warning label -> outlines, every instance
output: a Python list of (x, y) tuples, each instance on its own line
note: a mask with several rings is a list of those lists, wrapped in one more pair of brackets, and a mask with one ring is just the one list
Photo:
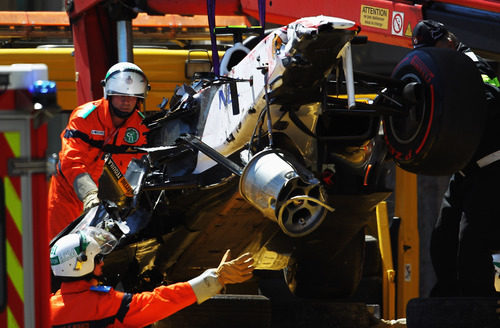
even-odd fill
[(392, 24), (391, 33), (395, 35), (399, 35), (402, 36), (403, 34), (404, 14), (403, 12), (398, 12), (394, 11), (392, 17)]
[(361, 25), (369, 26), (374, 28), (387, 29), (388, 27), (388, 17), (389, 11), (388, 9), (362, 5), (361, 8), (360, 21)]
[(412, 35), (412, 29), (410, 24), (408, 24), (404, 34), (405, 34), (405, 36), (411, 37)]

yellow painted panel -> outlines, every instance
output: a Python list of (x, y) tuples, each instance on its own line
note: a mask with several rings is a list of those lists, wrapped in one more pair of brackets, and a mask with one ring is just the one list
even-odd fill
[(398, 167), (396, 171), (395, 202), (395, 216), (401, 218), (399, 230), (398, 246), (397, 291), (397, 317), (401, 318), (406, 316), (406, 306), (409, 300), (413, 298), (419, 297), (419, 252), (418, 217), (417, 184), (417, 176)]
[(377, 227), (379, 243), (379, 247), (381, 255), (383, 267), (383, 318), (391, 320), (396, 318), (395, 314), (396, 308), (396, 303), (395, 301), (396, 297), (395, 293), (396, 289), (395, 282), (395, 272), (393, 263), (388, 215), (387, 210), (387, 203), (383, 201), (376, 206), (377, 222)]
[[(50, 80), (56, 81), (58, 93), (58, 104), (65, 110), (71, 110), (77, 106), (74, 59), (73, 54), (73, 48), (32, 48), (28, 49), (0, 49), (0, 65), (9, 65), (17, 63), (45, 63), (48, 68), (48, 75)], [(188, 54), (188, 50), (152, 49), (145, 49), (139, 48), (134, 50), (134, 55), (135, 63), (143, 69), (149, 79), (152, 89), (147, 100), (147, 110), (158, 110), (157, 105), (161, 103), (163, 97), (167, 98), (171, 98), (175, 89), (176, 85), (181, 85), (189, 82), (185, 77), (185, 63)], [(190, 59), (207, 59), (206, 53), (200, 52), (191, 52)]]
[(27, 49), (0, 49), (0, 65), (10, 65), (20, 63), (34, 64), (35, 63), (45, 63), (48, 68), (48, 79), (56, 81), (58, 90), (58, 101), (63, 109), (71, 109), (75, 107), (76, 103), (74, 57), (72, 56), (73, 48), (29, 48)]

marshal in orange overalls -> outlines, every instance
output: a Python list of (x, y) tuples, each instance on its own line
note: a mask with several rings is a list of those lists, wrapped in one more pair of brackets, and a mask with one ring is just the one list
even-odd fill
[(108, 100), (103, 98), (77, 107), (72, 113), (66, 128), (61, 134), (62, 148), (59, 154), (59, 162), (57, 166), (57, 172), (51, 179), (48, 201), (48, 219), (49, 241), (82, 213), (83, 206), (73, 187), (75, 178), (80, 174), (88, 172), (97, 185), (103, 170), (104, 160), (104, 155), (108, 153), (112, 154), (112, 158), (124, 174), (132, 158), (141, 158), (144, 154), (137, 151), (134, 147), (146, 145), (146, 133), (148, 129), (142, 123), (142, 114), (138, 111), (131, 116), (118, 129), (113, 126)]

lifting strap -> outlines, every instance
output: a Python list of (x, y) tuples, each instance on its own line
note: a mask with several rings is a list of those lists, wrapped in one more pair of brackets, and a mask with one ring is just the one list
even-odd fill
[[(209, 27), (211, 43), (212, 51), (212, 59), (215, 77), (219, 77), (220, 73), (220, 61), (218, 53), (216, 37), (215, 32), (215, 4), (216, 0), (207, 0), (207, 11)], [(264, 35), (265, 25), (265, 17), (266, 11), (265, 7), (266, 1), (264, 0), (258, 0), (259, 15), (260, 25), (262, 27), (261, 34)]]
[(265, 3), (266, 5), (266, 0), (258, 0), (259, 18), (261, 28), (262, 26), (261, 32), (261, 36), (265, 35), (264, 34), (265, 28), (265, 20), (266, 10)]
[(207, 0), (207, 11), (209, 27), (210, 35), (212, 50), (212, 59), (215, 77), (219, 77), (219, 72), (220, 62), (218, 52), (215, 31), (215, 0)]

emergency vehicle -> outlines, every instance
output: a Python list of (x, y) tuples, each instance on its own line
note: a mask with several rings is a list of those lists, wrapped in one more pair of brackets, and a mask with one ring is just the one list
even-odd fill
[(48, 69), (46, 64), (14, 64), (0, 66), (0, 141), (0, 147), (2, 154), (0, 161), (0, 256), (0, 326), (5, 327), (40, 327), (47, 326), (48, 318), (48, 301), (47, 296), (50, 291), (49, 265), (46, 259), (49, 254), (46, 224), (47, 218), (47, 162), (46, 157), (47, 141), (47, 112), (57, 106), (55, 95), (55, 83), (48, 80)]

